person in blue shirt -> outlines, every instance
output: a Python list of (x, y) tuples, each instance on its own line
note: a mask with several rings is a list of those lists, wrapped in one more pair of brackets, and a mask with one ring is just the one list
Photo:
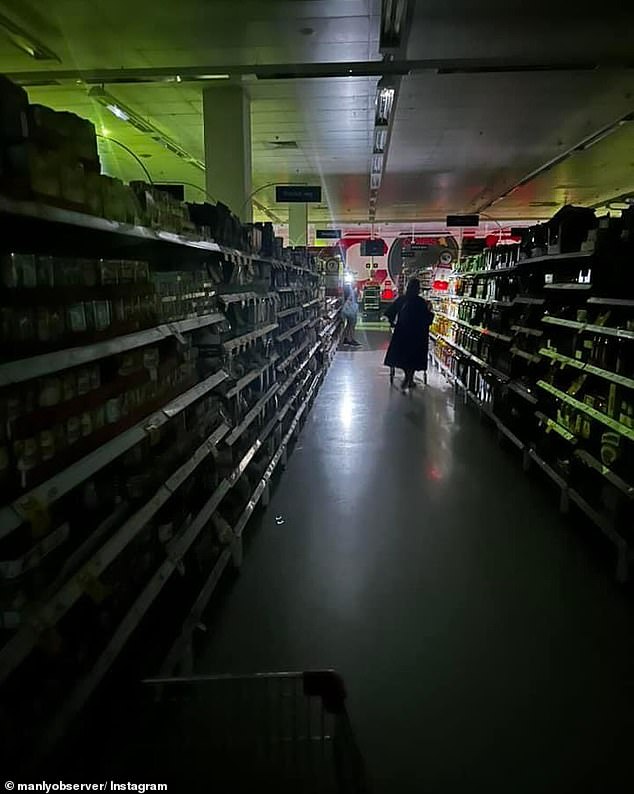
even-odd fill
[(349, 284), (345, 284), (343, 292), (344, 303), (341, 312), (344, 322), (343, 345), (355, 347), (359, 347), (360, 343), (354, 338), (354, 333), (358, 317), (358, 303), (355, 288)]

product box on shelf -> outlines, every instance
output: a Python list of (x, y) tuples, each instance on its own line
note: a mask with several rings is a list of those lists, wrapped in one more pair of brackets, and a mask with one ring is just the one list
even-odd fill
[(589, 230), (593, 227), (595, 220), (595, 214), (593, 209), (567, 205), (558, 211), (547, 223), (548, 235), (547, 253), (550, 255), (581, 251), (582, 244), (586, 239)]

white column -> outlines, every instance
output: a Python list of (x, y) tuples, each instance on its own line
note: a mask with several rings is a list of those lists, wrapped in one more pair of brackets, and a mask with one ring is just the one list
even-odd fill
[(212, 86), (203, 91), (204, 144), (206, 171), (206, 189), (208, 194), (226, 205), (244, 222), (252, 222), (252, 205), (249, 197), (252, 191), (251, 133), (250, 108), (250, 101), (242, 87), (234, 85)]

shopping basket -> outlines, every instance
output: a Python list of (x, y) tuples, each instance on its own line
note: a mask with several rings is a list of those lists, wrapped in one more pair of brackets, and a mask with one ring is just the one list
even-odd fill
[[(174, 729), (167, 747), (153, 746), (153, 758), (149, 759), (153, 769), (170, 767), (165, 774), (183, 790), (219, 792), (257, 792), (264, 791), (325, 794), (368, 791), (362, 757), (357, 746), (345, 705), (346, 695), (342, 679), (333, 670), (308, 672), (285, 672), (238, 676), (231, 675), (152, 679), (145, 682), (156, 688), (165, 725), (162, 734), (172, 725)], [(201, 775), (206, 785), (200, 786)]]

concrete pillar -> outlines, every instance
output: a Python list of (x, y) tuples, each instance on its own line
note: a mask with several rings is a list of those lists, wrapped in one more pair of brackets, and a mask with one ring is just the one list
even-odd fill
[(289, 205), (289, 245), (292, 247), (308, 245), (307, 234), (307, 228), (308, 206), (306, 203), (293, 203)]
[(206, 170), (206, 189), (209, 194), (226, 205), (245, 223), (252, 222), (252, 205), (249, 197), (252, 191), (250, 100), (241, 86), (233, 85), (212, 86), (203, 91), (204, 146)]

